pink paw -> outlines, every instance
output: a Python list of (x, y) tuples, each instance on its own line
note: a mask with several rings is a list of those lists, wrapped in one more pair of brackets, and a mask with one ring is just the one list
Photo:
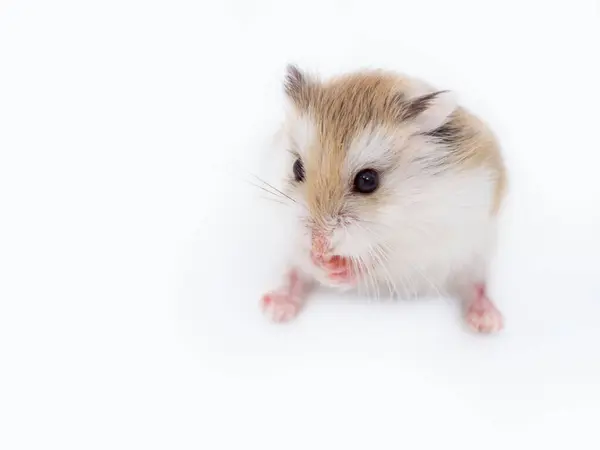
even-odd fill
[(484, 298), (476, 301), (468, 308), (466, 315), (466, 320), (469, 326), (475, 331), (482, 333), (492, 333), (500, 331), (503, 327), (503, 317), (499, 310), (488, 299)]
[(312, 258), (315, 265), (323, 269), (326, 273), (328, 279), (332, 282), (341, 285), (349, 285), (351, 286), (356, 284), (356, 275), (354, 272), (351, 261), (345, 257), (335, 255), (327, 259), (323, 258), (316, 258), (313, 254)]
[(302, 307), (300, 299), (293, 297), (289, 292), (281, 291), (273, 291), (264, 295), (261, 300), (261, 305), (264, 313), (273, 321), (278, 323), (282, 322), (286, 322), (296, 317)]

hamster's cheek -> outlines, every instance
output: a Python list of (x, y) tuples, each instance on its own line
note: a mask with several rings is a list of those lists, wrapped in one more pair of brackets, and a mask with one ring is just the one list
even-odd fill
[(334, 253), (341, 256), (360, 257), (366, 257), (373, 243), (364, 230), (354, 226), (350, 226), (347, 231), (341, 230), (336, 231), (333, 237)]

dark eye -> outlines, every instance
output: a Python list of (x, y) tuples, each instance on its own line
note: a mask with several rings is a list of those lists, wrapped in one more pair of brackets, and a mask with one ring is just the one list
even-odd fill
[(295, 179), (297, 182), (301, 182), (304, 180), (305, 176), (304, 167), (302, 162), (298, 157), (294, 163), (293, 167), (293, 171)]
[(354, 191), (365, 194), (369, 194), (373, 192), (378, 188), (379, 184), (379, 177), (378, 172), (372, 169), (364, 169), (357, 174), (354, 180)]

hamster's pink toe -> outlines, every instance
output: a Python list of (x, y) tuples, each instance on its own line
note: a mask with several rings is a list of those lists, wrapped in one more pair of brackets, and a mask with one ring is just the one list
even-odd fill
[(502, 315), (498, 309), (489, 300), (485, 299), (484, 301), (475, 301), (468, 309), (466, 315), (466, 321), (472, 330), (482, 333), (492, 333), (500, 331), (503, 327), (504, 323)]

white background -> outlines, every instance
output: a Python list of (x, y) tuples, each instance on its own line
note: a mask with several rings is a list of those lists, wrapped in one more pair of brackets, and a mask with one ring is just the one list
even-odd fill
[[(3, 1), (0, 5), (0, 449), (416, 449), (455, 446), (471, 449), (600, 448), (600, 180), (598, 162), (600, 22), (598, 5), (591, 1), (282, 1), (89, 0)], [(511, 192), (503, 217), (501, 242), (492, 283), (493, 296), (507, 317), (507, 330), (493, 338), (466, 333), (456, 305), (446, 300), (376, 303), (328, 294), (316, 295), (297, 322), (283, 326), (272, 325), (262, 318), (257, 302), (276, 276), (286, 235), (273, 209), (247, 181), (261, 166), (261, 157), (281, 117), (283, 68), (290, 61), (325, 75), (362, 67), (384, 67), (423, 77), (440, 87), (455, 90), (464, 104), (492, 124), (503, 145), (511, 175)]]

